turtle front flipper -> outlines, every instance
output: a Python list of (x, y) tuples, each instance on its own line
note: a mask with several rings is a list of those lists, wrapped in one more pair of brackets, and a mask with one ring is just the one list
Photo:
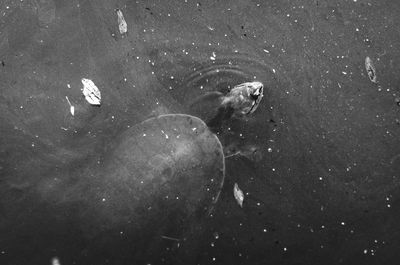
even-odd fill
[(242, 157), (247, 159), (255, 163), (260, 161), (263, 159), (263, 155), (261, 150), (257, 145), (253, 144), (242, 144), (238, 142), (234, 142), (224, 147), (224, 152), (225, 158), (236, 157)]

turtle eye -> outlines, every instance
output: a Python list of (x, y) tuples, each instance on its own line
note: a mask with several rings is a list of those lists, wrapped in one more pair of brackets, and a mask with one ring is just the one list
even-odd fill
[(256, 101), (257, 100), (259, 99), (260, 95), (262, 95), (262, 91), (263, 87), (262, 86), (260, 87), (254, 91), (255, 92), (250, 94), (252, 95), (250, 95), (252, 99)]
[(257, 100), (259, 96), (258, 92), (257, 94), (255, 93), (253, 94), (250, 95), (250, 96), (254, 101), (258, 101)]

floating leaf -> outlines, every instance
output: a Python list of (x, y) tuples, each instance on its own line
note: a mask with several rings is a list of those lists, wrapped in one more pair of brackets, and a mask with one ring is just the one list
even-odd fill
[(120, 34), (122, 34), (122, 35), (127, 33), (127, 24), (124, 18), (122, 11), (119, 9), (117, 9), (116, 12), (117, 12), (119, 28)]
[(371, 82), (376, 83), (377, 81), (376, 71), (372, 61), (370, 58), (370, 57), (367, 56), (365, 59), (365, 67), (369, 78)]
[(237, 183), (235, 183), (234, 186), (233, 190), (234, 194), (234, 196), (236, 200), (240, 207), (243, 207), (244, 195), (243, 191), (240, 189)]
[(82, 81), (83, 87), (82, 91), (85, 98), (91, 105), (100, 105), (101, 103), (101, 94), (98, 88), (91, 79), (82, 78), (81, 83)]

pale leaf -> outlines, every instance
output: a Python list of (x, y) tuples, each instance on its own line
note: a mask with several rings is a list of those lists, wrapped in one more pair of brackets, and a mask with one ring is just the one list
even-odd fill
[(97, 86), (96, 86), (92, 80), (84, 78), (83, 77), (81, 81), (83, 85), (83, 87), (82, 91), (85, 98), (91, 105), (100, 105), (101, 103), (101, 95), (100, 91)]
[(235, 183), (234, 186), (233, 190), (234, 196), (236, 200), (240, 207), (243, 207), (244, 195), (243, 191), (240, 189), (237, 183)]
[(372, 61), (370, 58), (370, 57), (367, 56), (365, 59), (365, 66), (367, 73), (368, 76), (371, 82), (376, 83), (377, 81), (376, 71)]
[(124, 18), (123, 14), (121, 10), (117, 9), (117, 11), (118, 21), (120, 34), (126, 34), (127, 32), (127, 24)]

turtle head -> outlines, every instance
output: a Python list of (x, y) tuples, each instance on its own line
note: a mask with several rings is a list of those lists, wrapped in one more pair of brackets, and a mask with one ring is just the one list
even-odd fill
[(233, 115), (239, 117), (243, 115), (248, 115), (253, 113), (257, 108), (263, 96), (263, 83), (256, 81), (252, 82), (246, 82), (235, 86), (224, 98), (222, 102), (222, 106), (228, 107), (233, 110)]
[(249, 98), (251, 99), (251, 105), (250, 109), (247, 114), (250, 114), (254, 112), (257, 108), (263, 96), (263, 84), (260, 82), (257, 81), (253, 82), (249, 82), (244, 84), (247, 86)]

